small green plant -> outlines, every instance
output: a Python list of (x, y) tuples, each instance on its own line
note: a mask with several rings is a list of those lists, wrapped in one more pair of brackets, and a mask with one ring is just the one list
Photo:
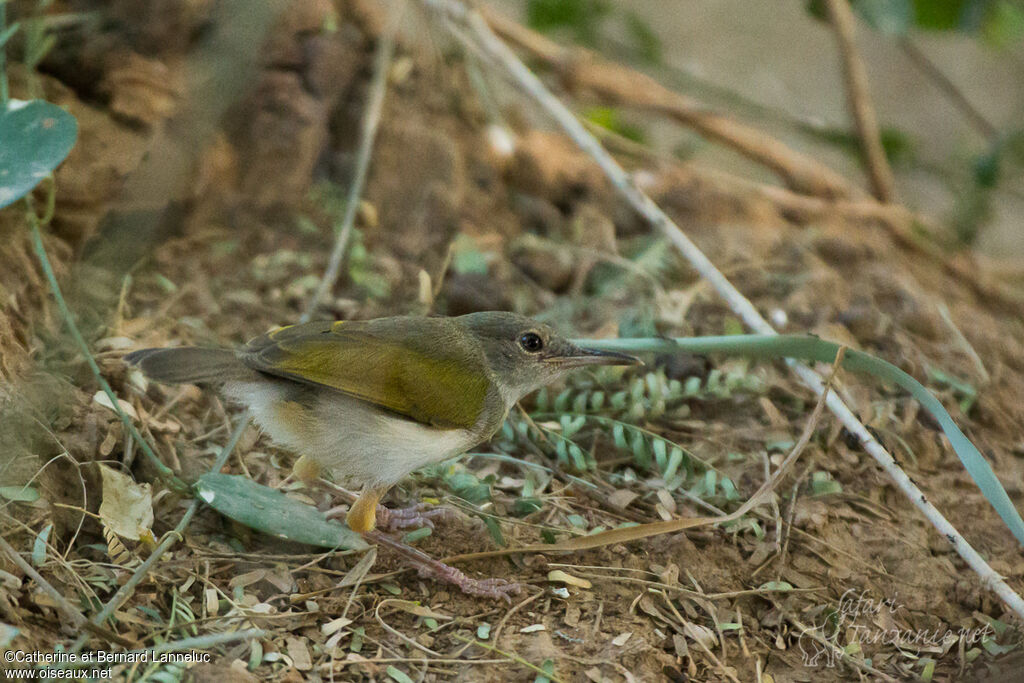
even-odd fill
[[(41, 100), (22, 101), (10, 99), (6, 70), (6, 46), (21, 24), (6, 25), (6, 2), (0, 2), (0, 142), (0, 209), (24, 197), (46, 178), (68, 156), (77, 139), (77, 123), (73, 117), (61, 108)], [(34, 19), (27, 25), (32, 29), (26, 33), (26, 61), (34, 67), (52, 46), (52, 41)]]

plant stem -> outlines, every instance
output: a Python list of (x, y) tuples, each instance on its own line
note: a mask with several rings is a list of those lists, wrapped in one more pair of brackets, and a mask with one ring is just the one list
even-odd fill
[[(113, 409), (131, 435), (139, 444), (144, 454), (169, 486), (179, 492), (189, 492), (189, 487), (180, 479), (158, 457), (150, 445), (137, 430), (131, 418), (120, 408), (119, 399), (104, 377), (75, 321), (60, 288), (43, 243), (39, 218), (36, 214), (31, 197), (26, 197), (28, 222), (31, 228), (33, 245), (58, 307), (75, 342), (102, 390), (110, 400)], [(51, 198), (47, 211), (47, 217), (52, 214), (52, 203), (53, 189), (49, 194)]]

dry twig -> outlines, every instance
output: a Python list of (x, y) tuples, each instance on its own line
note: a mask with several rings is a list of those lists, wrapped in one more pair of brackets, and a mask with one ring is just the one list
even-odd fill
[(876, 114), (871, 99), (866, 69), (857, 49), (855, 39), (856, 22), (848, 0), (827, 0), (830, 17), (836, 36), (842, 61), (844, 78), (848, 100), (859, 136), (874, 196), (882, 202), (889, 203), (894, 200), (894, 178), (882, 147)]

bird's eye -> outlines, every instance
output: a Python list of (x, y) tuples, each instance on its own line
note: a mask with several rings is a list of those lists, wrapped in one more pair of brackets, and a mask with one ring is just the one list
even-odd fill
[(536, 332), (528, 332), (521, 335), (519, 339), (520, 346), (527, 352), (534, 353), (541, 351), (544, 345), (542, 338)]

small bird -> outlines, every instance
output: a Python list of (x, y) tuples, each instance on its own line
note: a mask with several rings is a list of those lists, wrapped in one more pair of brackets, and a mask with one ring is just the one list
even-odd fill
[[(256, 338), (238, 351), (192, 347), (140, 349), (125, 356), (125, 360), (138, 366), (146, 375), (157, 382), (211, 384), (250, 409), (255, 421), (275, 443), (302, 456), (295, 467), (302, 479), (313, 479), (324, 468), (339, 483), (362, 490), (346, 517), (348, 527), (363, 534), (375, 530), (380, 500), (392, 486), (420, 467), (456, 456), (491, 437), (500, 428), (510, 410), (522, 397), (580, 367), (598, 365), (634, 365), (641, 361), (625, 354), (581, 348), (555, 333), (549, 326), (509, 312), (483, 312), (454, 317), (391, 317), (362, 321), (321, 321), (282, 327)], [(453, 580), (448, 570), (442, 578)]]

